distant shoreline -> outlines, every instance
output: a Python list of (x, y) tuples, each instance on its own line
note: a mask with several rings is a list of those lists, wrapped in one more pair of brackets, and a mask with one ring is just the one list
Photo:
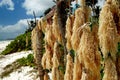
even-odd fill
[(0, 40), (1, 41), (11, 41), (15, 39), (2, 39), (4, 40)]
[(0, 41), (0, 55), (2, 51), (5, 50), (6, 46), (9, 44), (10, 44), (11, 41), (14, 41), (12, 40), (11, 40), (4, 40)]

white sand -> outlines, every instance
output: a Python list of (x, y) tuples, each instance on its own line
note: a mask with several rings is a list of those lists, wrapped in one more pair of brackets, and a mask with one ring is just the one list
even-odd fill
[(18, 59), (22, 58), (23, 57), (27, 57), (28, 54), (33, 53), (30, 51), (25, 51), (27, 52), (23, 51), (22, 52), (12, 53), (14, 54), (5, 55), (3, 59), (2, 57), (0, 60), (0, 75), (3, 71), (3, 68), (9, 64), (10, 64), (17, 60)]
[[(34, 69), (28, 66), (26, 67), (21, 67), (21, 68), (16, 70), (16, 71), (11, 73), (9, 76), (5, 77), (2, 79), (0, 77), (0, 80), (34, 80), (36, 76), (36, 73), (34, 72), (29, 73), (29, 71), (34, 70)], [(22, 58), (23, 57), (27, 57), (28, 54), (33, 53), (32, 51), (21, 51), (23, 52), (18, 52), (7, 55), (6, 55), (2, 58), (0, 58), (0, 74), (4, 71), (3, 68), (10, 64), (11, 64), (18, 59)], [(0, 54), (2, 52), (11, 41), (0, 41)]]
[[(38, 80), (40, 79), (35, 77), (37, 77), (37, 73), (32, 70), (35, 70), (31, 67), (27, 66), (26, 67), (22, 67), (11, 73), (10, 74), (10, 75), (3, 78), (1, 79), (0, 77), (0, 80)], [(3, 68), (10, 64), (11, 64), (18, 59), (22, 58), (23, 57), (27, 57), (28, 54), (33, 53), (32, 51), (21, 51), (23, 52), (18, 52), (7, 55), (6, 55), (2, 58), (0, 58), (0, 74), (4, 71)], [(4, 50), (5, 48), (11, 41), (0, 41), (0, 52)], [(50, 78), (51, 80), (51, 73), (49, 73)]]
[[(3, 80), (36, 80), (36, 73), (32, 71), (34, 69), (28, 66), (26, 67), (22, 67), (19, 69), (18, 69), (14, 72), (13, 72), (8, 76), (2, 79)], [(30, 72), (31, 71), (33, 72)]]
[(5, 41), (0, 41), (0, 53), (1, 53), (12, 40), (7, 40)]

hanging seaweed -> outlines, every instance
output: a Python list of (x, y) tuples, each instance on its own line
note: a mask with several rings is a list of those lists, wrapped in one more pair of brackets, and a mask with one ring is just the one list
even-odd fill
[(71, 56), (70, 57), (70, 52), (67, 56), (66, 71), (64, 76), (64, 80), (73, 80), (73, 60)]
[[(82, 5), (81, 3), (82, 6), (75, 11), (75, 21), (74, 19), (73, 30), (72, 28), (73, 32), (71, 39), (72, 48), (76, 51), (78, 50), (78, 48), (80, 41), (80, 37), (78, 36), (79, 34), (77, 31), (79, 27), (80, 27), (85, 23), (89, 21), (90, 14), (91, 12), (90, 8), (85, 5), (85, 0), (81, 0)], [(77, 34), (78, 34), (78, 35), (77, 36)]]
[(106, 3), (102, 9), (100, 13), (99, 26), (99, 32), (98, 32), (100, 43), (101, 50), (104, 56), (102, 57), (107, 58), (109, 54), (110, 54), (113, 60), (116, 61), (116, 58), (117, 48), (118, 43), (117, 36), (118, 38), (117, 34), (117, 30), (113, 17), (112, 13), (110, 9), (110, 5)]
[(53, 30), (51, 30), (55, 33), (54, 34), (56, 41), (59, 41), (57, 42), (62, 43), (62, 36), (59, 29), (59, 26), (57, 18), (58, 18), (57, 13), (55, 13), (53, 17), (53, 25), (52, 23)]
[(73, 75), (73, 80), (80, 80), (81, 79), (82, 71), (82, 66), (78, 58), (78, 55), (76, 54), (74, 62)]
[(57, 48), (58, 44), (56, 42), (54, 45), (54, 52), (52, 60), (53, 64), (52, 71), (52, 80), (60, 80), (60, 76), (61, 77), (59, 73), (61, 72), (58, 70), (59, 64), (59, 57), (60, 57), (56, 50), (57, 50), (58, 46)]
[(105, 66), (104, 71), (104, 75), (102, 80), (118, 80), (118, 78), (116, 68), (114, 61), (112, 61), (112, 60), (109, 56), (108, 59), (105, 60)]
[(98, 50), (98, 44), (95, 40), (96, 36), (95, 37), (96, 32), (92, 31), (91, 33), (91, 30), (88, 24), (86, 24), (82, 26), (81, 29), (82, 33), (80, 41), (79, 49), (77, 53), (79, 58), (80, 64), (81, 62), (82, 67), (81, 70), (82, 68), (81, 80), (100, 80), (100, 57), (101, 59), (100, 54)]
[[(38, 26), (40, 30), (41, 29), (43, 32), (44, 34), (46, 32), (47, 22), (45, 19), (44, 21), (42, 17), (38, 22)], [(40, 27), (40, 25), (41, 25), (41, 26)]]
[(78, 8), (75, 12), (75, 18), (73, 26), (73, 30), (72, 28), (73, 32), (71, 39), (72, 48), (73, 48), (76, 52), (79, 44), (79, 39), (80, 41), (79, 36), (76, 35), (80, 33), (77, 33), (77, 29), (85, 23), (85, 21), (84, 16), (85, 18), (84, 13), (81, 8)]
[(49, 69), (50, 70), (51, 69), (53, 65), (52, 61), (53, 53), (51, 52), (53, 52), (51, 48), (47, 43), (45, 46), (45, 52), (42, 58), (42, 65), (44, 69)]
[(44, 37), (45, 45), (45, 52), (42, 59), (42, 65), (44, 69), (49, 69), (49, 71), (52, 67), (53, 63), (52, 62), (53, 52), (53, 48), (55, 40), (52, 30), (52, 25), (48, 24), (47, 25), (45, 29), (46, 30), (45, 33), (45, 39)]
[(61, 68), (64, 67), (64, 61), (62, 57), (63, 57), (64, 51), (63, 49), (62, 51), (60, 44), (57, 42), (55, 42), (54, 47), (54, 51), (53, 59), (54, 59), (54, 57), (58, 59), (57, 60), (59, 64), (55, 66), (56, 62), (55, 64), (54, 61), (56, 60), (53, 60), (54, 65), (54, 67), (56, 67), (58, 69), (59, 73), (59, 80), (64, 80), (64, 75), (63, 70), (60, 69), (61, 66)]
[(53, 28), (52, 25), (47, 24), (45, 35), (45, 38), (44, 39), (46, 44), (48, 44), (51, 48), (51, 50), (54, 45), (55, 39), (55, 38), (53, 34), (52, 29)]
[(120, 20), (119, 15), (120, 17), (119, 12), (119, 8), (117, 2), (118, 4), (117, 0), (107, 0), (100, 13), (100, 17), (99, 22), (100, 25), (98, 35), (99, 35), (100, 45), (101, 50), (103, 54), (105, 66), (104, 65), (105, 69), (104, 67), (104, 73), (103, 80), (120, 80), (118, 79), (118, 75), (117, 70), (119, 73), (119, 70), (116, 65), (116, 61), (118, 61), (117, 56), (116, 57), (118, 50), (118, 44), (119, 38), (118, 40), (119, 34), (119, 18)]
[(38, 26), (37, 26), (33, 29), (31, 38), (32, 42), (32, 46), (34, 54), (34, 57), (38, 68), (39, 76), (40, 80), (44, 80), (44, 73), (43, 68), (41, 64), (41, 61), (43, 54), (42, 50), (43, 52), (43, 34), (41, 29), (38, 29)]
[(66, 46), (68, 51), (72, 49), (71, 40), (72, 33), (72, 29), (74, 21), (74, 16), (72, 15), (68, 17), (66, 24), (66, 32), (65, 37), (67, 40)]

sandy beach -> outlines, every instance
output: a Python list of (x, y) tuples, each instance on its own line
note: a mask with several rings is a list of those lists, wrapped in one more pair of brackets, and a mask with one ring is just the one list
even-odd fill
[[(35, 80), (36, 78), (36, 73), (32, 67), (26, 66), (25, 67), (21, 67), (15, 71), (11, 73), (9, 73), (11, 74), (3, 78), (0, 78), (0, 80)], [(33, 53), (32, 51), (21, 51), (23, 52), (18, 52), (7, 55), (4, 56), (0, 58), (0, 76), (3, 71), (4, 73), (4, 69), (3, 68), (10, 64), (11, 64), (18, 59), (22, 58), (23, 57), (27, 57), (27, 55)], [(11, 41), (12, 40), (8, 41), (0, 41), (0, 52), (2, 52)]]

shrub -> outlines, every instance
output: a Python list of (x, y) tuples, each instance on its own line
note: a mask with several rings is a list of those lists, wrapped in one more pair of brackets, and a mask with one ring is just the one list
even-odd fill
[[(29, 33), (25, 33), (18, 36), (11, 42), (1, 54), (5, 55), (8, 54), (15, 52), (17, 52), (25, 50), (31, 50), (31, 32), (27, 32)], [(26, 34), (28, 38), (28, 44), (26, 47)]]
[(17, 60), (18, 63), (22, 66), (29, 66), (34, 67), (35, 66), (34, 62), (34, 58), (33, 54), (29, 54), (26, 58), (24, 57), (20, 59)]

